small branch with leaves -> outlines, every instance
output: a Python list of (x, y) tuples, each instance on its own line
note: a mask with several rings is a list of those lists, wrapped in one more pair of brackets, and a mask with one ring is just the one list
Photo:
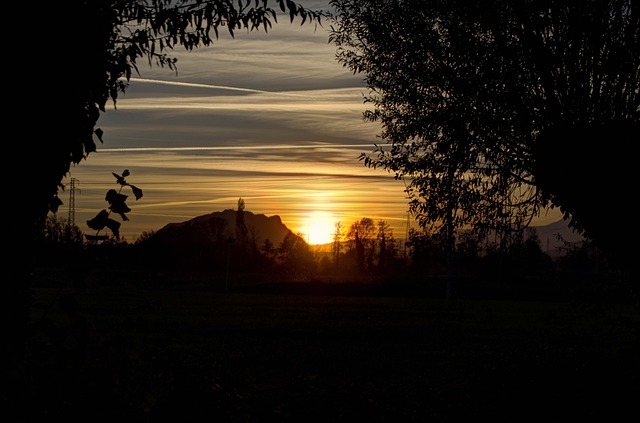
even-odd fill
[(117, 240), (120, 236), (119, 231), (121, 223), (115, 220), (110, 217), (112, 213), (118, 214), (124, 222), (130, 220), (126, 214), (131, 211), (126, 202), (128, 195), (122, 194), (123, 187), (129, 187), (137, 201), (143, 196), (142, 190), (135, 186), (127, 182), (125, 178), (131, 174), (126, 168), (121, 175), (112, 172), (116, 180), (120, 187), (119, 190), (111, 189), (106, 192), (105, 200), (109, 203), (109, 207), (100, 211), (93, 219), (87, 221), (88, 227), (97, 231), (95, 235), (85, 235), (89, 241), (107, 240), (108, 236), (99, 234), (106, 227), (112, 232)]

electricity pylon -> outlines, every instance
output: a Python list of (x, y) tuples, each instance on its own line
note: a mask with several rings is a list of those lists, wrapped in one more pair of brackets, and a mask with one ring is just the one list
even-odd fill
[(76, 186), (79, 181), (75, 178), (71, 178), (70, 183), (69, 194), (70, 196), (69, 201), (68, 222), (67, 222), (69, 229), (75, 225), (75, 195), (76, 191), (80, 192), (81, 190)]

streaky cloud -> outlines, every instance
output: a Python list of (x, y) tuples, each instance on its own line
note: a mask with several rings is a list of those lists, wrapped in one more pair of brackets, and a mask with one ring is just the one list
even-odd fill
[(298, 94), (278, 91), (272, 91), (238, 87), (230, 86), (188, 82), (174, 81), (144, 78), (130, 78), (130, 82), (155, 84), (185, 87), (199, 88), (234, 91), (264, 94), (276, 94), (288, 96), (299, 96)]
[(335, 144), (328, 143), (324, 144), (285, 145), (240, 145), (208, 146), (194, 146), (172, 147), (129, 147), (107, 148), (100, 148), (95, 151), (105, 153), (118, 152), (144, 152), (177, 151), (218, 151), (241, 150), (281, 150), (294, 148), (299, 149), (335, 148), (361, 148), (364, 144)]

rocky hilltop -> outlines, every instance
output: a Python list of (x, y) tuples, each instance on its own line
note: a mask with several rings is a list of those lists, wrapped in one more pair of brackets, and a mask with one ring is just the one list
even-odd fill
[[(225, 265), (227, 250), (230, 245), (235, 245), (237, 211), (230, 209), (196, 217), (184, 222), (168, 224), (150, 236), (147, 240), (143, 241), (141, 247), (160, 266), (180, 267), (205, 265), (210, 266)], [(244, 210), (244, 219), (249, 242), (254, 242), (259, 249), (268, 239), (274, 247), (278, 247), (288, 234), (293, 232), (282, 222), (280, 216), (267, 216), (263, 214), (257, 214)]]
[[(187, 234), (199, 237), (203, 235), (209, 235), (211, 239), (223, 238), (225, 241), (236, 236), (236, 223), (237, 211), (232, 209), (218, 211), (205, 215), (199, 216), (184, 222), (168, 224), (154, 234), (154, 237), (165, 238), (182, 238)], [(261, 214), (257, 214), (244, 210), (244, 217), (245, 224), (248, 230), (248, 234), (251, 239), (255, 239), (258, 246), (268, 239), (276, 246), (280, 244), (291, 230), (284, 224), (278, 215), (268, 216)]]

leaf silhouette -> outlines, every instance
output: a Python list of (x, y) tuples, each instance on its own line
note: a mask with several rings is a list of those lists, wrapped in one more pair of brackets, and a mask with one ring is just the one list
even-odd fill
[(143, 195), (143, 194), (142, 190), (137, 187), (133, 185), (129, 185), (131, 188), (136, 200), (139, 200)]
[(132, 211), (126, 204), (127, 195), (121, 194), (116, 191), (117, 190), (112, 189), (107, 192), (105, 199), (110, 203), (109, 209), (113, 212), (119, 214), (124, 221), (128, 221), (130, 219), (124, 214)]
[(120, 223), (110, 218), (107, 210), (103, 209), (93, 219), (86, 221), (89, 228), (99, 231), (107, 227), (111, 230), (116, 238), (119, 238), (119, 229), (121, 225)]
[(113, 172), (112, 173), (116, 179), (118, 184), (122, 185), (123, 186), (127, 185), (127, 183), (124, 177), (117, 174)]

